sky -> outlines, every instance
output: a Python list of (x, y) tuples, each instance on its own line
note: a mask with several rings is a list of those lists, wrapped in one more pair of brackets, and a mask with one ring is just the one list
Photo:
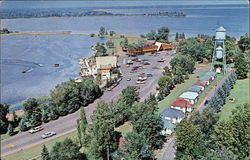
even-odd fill
[(148, 6), (155, 5), (153, 6), (162, 5), (207, 5), (228, 4), (249, 4), (249, 0), (163, 0), (159, 1), (145, 0), (135, 1), (137, 0), (124, 0), (126, 1), (118, 0), (112, 0), (106, 1), (94, 0), (90, 1), (82, 0), (83, 1), (66, 0), (62, 1), (58, 0), (55, 1), (49, 0), (25, 1), (21, 1), (5, 0), (1, 2), (1, 7), (6, 8), (48, 8), (75, 7), (94, 7), (92, 6), (99, 7), (103, 7), (124, 6)]

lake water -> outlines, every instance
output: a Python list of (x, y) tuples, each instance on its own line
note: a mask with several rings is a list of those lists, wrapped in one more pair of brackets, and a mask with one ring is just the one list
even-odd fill
[[(100, 26), (104, 26), (106, 29), (115, 31), (122, 34), (131, 34), (136, 35), (145, 34), (151, 30), (165, 26), (169, 27), (172, 34), (176, 32), (184, 33), (188, 36), (195, 36), (198, 34), (204, 34), (215, 35), (215, 29), (221, 26), (225, 27), (228, 35), (238, 37), (247, 33), (249, 28), (248, 21), (248, 5), (221, 5), (213, 6), (209, 5), (175, 6), (164, 5), (159, 6), (141, 5), (125, 5), (121, 1), (119, 6), (108, 7), (107, 4), (104, 8), (98, 5), (86, 7), (98, 10), (103, 10), (115, 13), (153, 13), (165, 11), (180, 11), (186, 13), (188, 17), (182, 18), (174, 18), (151, 16), (152, 17), (140, 16), (124, 16), (120, 17), (116, 16), (90, 17), (74, 17), (52, 18), (11, 19), (1, 20), (1, 28), (7, 28), (14, 31), (71, 31), (85, 33), (98, 33)], [(30, 97), (36, 97), (48, 95), (50, 90), (57, 84), (70, 78), (76, 77), (79, 70), (78, 59), (82, 57), (87, 57), (91, 55), (90, 46), (98, 42), (104, 42), (104, 39), (79, 36), (61, 35), (52, 35), (50, 36), (21, 36), (1, 37), (1, 49), (2, 69), (1, 78), (2, 82), (1, 93), (1, 101), (7, 103), (16, 103)], [(31, 72), (23, 74), (22, 70), (34, 69)], [(53, 67), (54, 63), (59, 63), (61, 67), (57, 68)], [(38, 64), (44, 64), (40, 67)]]

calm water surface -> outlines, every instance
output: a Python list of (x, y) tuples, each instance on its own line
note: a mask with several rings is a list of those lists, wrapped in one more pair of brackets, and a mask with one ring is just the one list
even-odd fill
[[(113, 16), (95, 17), (74, 17), (52, 18), (11, 19), (1, 20), (1, 28), (4, 27), (14, 31), (74, 31), (84, 33), (98, 33), (100, 26), (104, 26), (107, 30), (113, 30), (122, 34), (131, 34), (136, 35), (145, 34), (151, 30), (164, 26), (169, 27), (172, 34), (176, 32), (182, 32), (189, 36), (193, 36), (202, 33), (214, 35), (216, 27), (223, 26), (227, 29), (227, 34), (231, 36), (238, 37), (248, 32), (248, 17), (249, 17), (247, 5), (231, 5), (209, 6), (157, 6), (151, 7), (146, 5), (133, 7), (134, 6), (124, 7), (125, 4), (122, 4), (118, 7), (110, 7), (92, 6), (96, 10), (103, 10), (115, 13), (153, 13), (165, 11), (178, 11), (185, 12), (188, 16), (184, 18), (179, 18), (135, 16), (127, 16), (117, 17)], [(59, 35), (51, 36), (21, 36), (1, 37), (1, 65), (2, 69), (1, 76), (1, 101), (7, 103), (13, 104), (22, 101), (29, 97), (36, 97), (48, 95), (50, 90), (57, 84), (70, 78), (76, 77), (79, 70), (78, 60), (82, 57), (89, 57), (92, 53), (90, 46), (98, 42), (104, 42), (105, 39), (85, 37), (81, 36)], [(57, 68), (53, 67), (54, 63), (59, 63), (61, 67)], [(25, 70), (29, 70), (29, 73), (21, 73)]]

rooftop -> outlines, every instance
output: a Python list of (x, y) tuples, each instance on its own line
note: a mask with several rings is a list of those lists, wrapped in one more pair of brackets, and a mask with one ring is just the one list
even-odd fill
[(179, 98), (186, 99), (194, 100), (195, 99), (198, 97), (198, 93), (192, 92), (185, 92), (179, 96)]
[(183, 108), (188, 107), (192, 107), (193, 106), (189, 101), (182, 99), (177, 99), (171, 103), (171, 106), (179, 107)]
[(199, 86), (193, 86), (189, 88), (188, 91), (191, 92), (197, 92), (197, 93), (201, 92), (202, 88)]
[(199, 81), (197, 82), (193, 85), (200, 86), (204, 86), (202, 87), (206, 86), (207, 83), (203, 81)]
[(182, 111), (171, 108), (166, 108), (163, 112), (162, 111), (160, 115), (164, 117), (179, 118), (184, 118), (185, 116)]

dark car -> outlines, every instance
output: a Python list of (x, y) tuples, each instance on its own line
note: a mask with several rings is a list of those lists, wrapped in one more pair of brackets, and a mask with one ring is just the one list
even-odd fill
[(153, 75), (148, 73), (148, 74), (145, 75), (148, 77), (153, 77)]

